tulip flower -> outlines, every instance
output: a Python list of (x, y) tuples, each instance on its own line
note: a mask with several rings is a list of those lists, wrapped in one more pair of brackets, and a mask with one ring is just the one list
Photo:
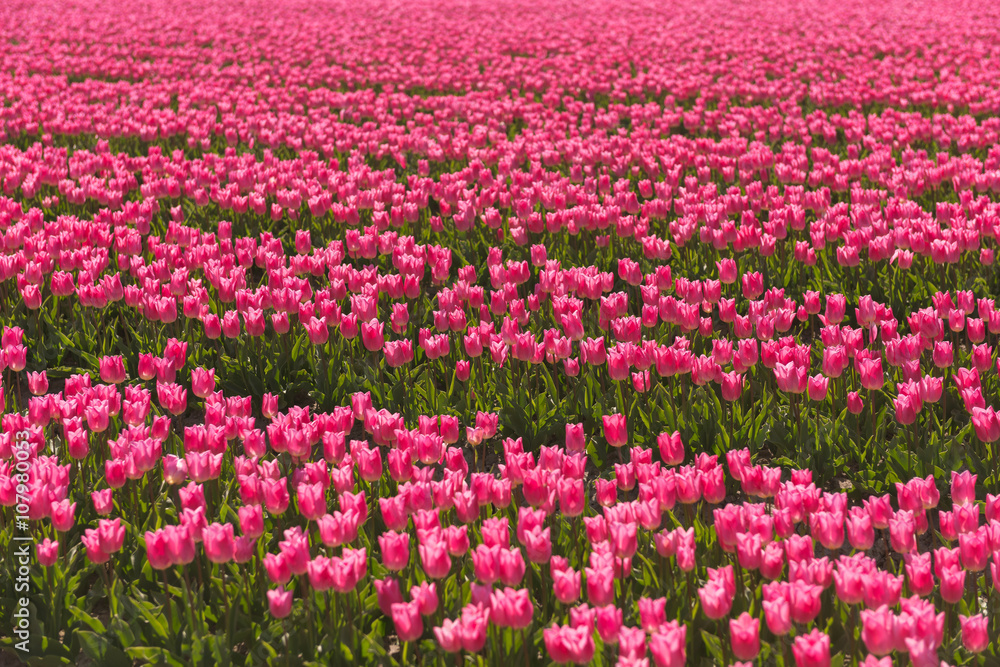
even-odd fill
[(37, 543), (36, 547), (36, 551), (39, 564), (45, 567), (49, 567), (53, 565), (57, 562), (59, 554), (59, 542), (46, 538), (41, 542)]
[(657, 667), (682, 667), (686, 661), (686, 626), (680, 625), (675, 621), (671, 622), (663, 625), (649, 637), (649, 650)]
[(809, 634), (800, 635), (795, 638), (792, 648), (797, 667), (830, 667), (830, 640), (828, 636), (817, 629), (813, 629)]
[(966, 650), (976, 654), (981, 653), (987, 649), (990, 642), (990, 638), (988, 632), (988, 620), (986, 616), (979, 614), (969, 617), (959, 614), (961, 625), (962, 643)]
[(626, 445), (628, 441), (628, 437), (625, 418), (625, 415), (616, 414), (602, 416), (605, 437), (609, 445), (617, 448)]
[(233, 559), (235, 544), (233, 525), (228, 523), (224, 524), (212, 523), (205, 527), (201, 534), (206, 556), (210, 562), (222, 564), (229, 562)]
[(739, 660), (746, 661), (753, 660), (758, 654), (760, 650), (759, 625), (759, 620), (744, 612), (740, 617), (729, 621), (731, 643), (734, 656)]
[(420, 613), (420, 604), (416, 601), (407, 602), (393, 603), (390, 608), (392, 618), (397, 635), (401, 641), (407, 642), (418, 640), (423, 633), (423, 624)]
[(287, 617), (291, 611), (292, 601), (292, 592), (280, 587), (276, 589), (272, 589), (267, 592), (268, 605), (269, 611), (274, 618), (281, 619)]

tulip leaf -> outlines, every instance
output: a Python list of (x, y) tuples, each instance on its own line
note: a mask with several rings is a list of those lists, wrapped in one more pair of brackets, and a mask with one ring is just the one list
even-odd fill
[(80, 631), (78, 635), (82, 651), (98, 664), (113, 667), (129, 667), (132, 663), (121, 650), (111, 644), (107, 638), (89, 631)]
[(138, 646), (140, 647), (129, 647), (125, 649), (126, 654), (133, 659), (152, 664), (163, 665), (168, 665), (171, 667), (185, 667), (186, 663), (176, 658), (169, 652), (162, 648), (158, 647)]
[(722, 644), (719, 638), (705, 630), (701, 630), (701, 635), (707, 650), (715, 660), (717, 664), (721, 665), (725, 664)]
[(63, 665), (68, 665), (73, 664), (72, 660), (64, 656), (51, 654), (43, 655), (28, 656), (24, 663), (30, 667), (57, 667)]
[[(129, 624), (124, 621), (121, 617), (117, 617), (111, 620), (110, 628), (118, 637), (122, 645), (127, 647), (135, 643), (135, 636)], [(128, 599), (122, 596), (123, 600)]]
[(91, 630), (99, 635), (103, 635), (106, 631), (104, 624), (94, 617), (89, 614), (77, 605), (73, 605), (68, 607), (70, 614), (77, 620), (91, 628)]

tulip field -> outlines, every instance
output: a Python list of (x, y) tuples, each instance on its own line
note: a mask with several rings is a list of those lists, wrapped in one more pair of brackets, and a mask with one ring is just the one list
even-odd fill
[(971, 1), (495, 0), (35, 1), (0, 5), (0, 666), (504, 665), (872, 667), (1000, 664), (1000, 275), (995, 268), (1000, 216), (1000, 5)]

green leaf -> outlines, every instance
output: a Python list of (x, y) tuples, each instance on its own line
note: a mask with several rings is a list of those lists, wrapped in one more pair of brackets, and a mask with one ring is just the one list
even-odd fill
[(719, 638), (709, 633), (705, 630), (701, 630), (701, 634), (702, 638), (708, 651), (715, 660), (716, 664), (722, 665), (725, 664), (724, 660), (722, 644)]
[(89, 631), (80, 631), (78, 634), (83, 652), (99, 665), (110, 667), (131, 667), (132, 662), (121, 650), (114, 646), (104, 637)]
[(70, 606), (69, 610), (72, 616), (77, 620), (83, 623), (89, 627), (95, 632), (102, 635), (106, 632), (106, 628), (100, 621), (78, 607), (76, 606)]
[(109, 641), (104, 637), (89, 631), (79, 631), (77, 635), (81, 644), (81, 648), (86, 655), (92, 659), (98, 661), (103, 660), (105, 654), (110, 645)]
[(340, 651), (343, 658), (348, 662), (354, 662), (354, 656), (349, 646), (345, 643), (340, 643)]
[(169, 652), (164, 649), (157, 647), (143, 647), (132, 647), (126, 648), (127, 655), (135, 660), (138, 660), (152, 664), (161, 665), (169, 665), (172, 667), (186, 667), (186, 663), (176, 658)]
[(135, 636), (130, 625), (126, 623), (120, 618), (114, 618), (111, 622), (111, 630), (118, 636), (119, 640), (124, 647), (128, 647), (135, 643)]
[(73, 664), (71, 660), (63, 656), (48, 654), (50, 655), (38, 656), (31, 656), (27, 658), (26, 663), (29, 667), (54, 667)]

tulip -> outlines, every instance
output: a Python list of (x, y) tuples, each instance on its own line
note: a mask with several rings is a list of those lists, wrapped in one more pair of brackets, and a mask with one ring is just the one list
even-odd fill
[(790, 613), (790, 606), (788, 600), (784, 598), (778, 598), (774, 600), (764, 600), (763, 605), (765, 613), (765, 620), (769, 630), (774, 634), (778, 636), (782, 636), (789, 633), (792, 627), (792, 621)]
[(466, 606), (462, 611), (460, 632), (462, 648), (467, 652), (477, 653), (484, 648), (490, 611), (478, 605), (472, 604)]
[(435, 583), (425, 581), (418, 585), (411, 587), (410, 594), (411, 599), (417, 602), (419, 606), (421, 615), (426, 616), (431, 616), (437, 611), (439, 604), (439, 598), (437, 592)]
[(852, 508), (853, 511), (847, 516), (846, 523), (848, 539), (851, 545), (855, 550), (862, 551), (866, 551), (872, 547), (874, 543), (874, 529), (870, 514), (859, 508)]
[(646, 655), (646, 632), (639, 628), (620, 627), (616, 640), (619, 646), (619, 658), (637, 661), (644, 659)]
[(763, 276), (757, 272), (746, 272), (741, 277), (742, 288), (744, 296), (749, 300), (753, 300), (760, 296), (764, 291), (763, 282)]
[(433, 628), (434, 634), (442, 650), (452, 653), (456, 653), (462, 650), (462, 643), (461, 624), (446, 618), (441, 626)]
[(497, 590), (491, 594), (491, 605), (490, 620), (499, 627), (508, 627), (518, 631), (531, 625), (534, 608), (530, 598), (528, 589), (515, 590), (510, 587), (503, 590)]
[(895, 646), (894, 631), (895, 624), (894, 615), (885, 604), (874, 610), (863, 609), (860, 613), (862, 625), (861, 637), (868, 651), (875, 656), (885, 656), (892, 652)]
[(423, 624), (420, 613), (420, 604), (416, 601), (412, 601), (407, 603), (393, 603), (390, 608), (395, 629), (399, 640), (405, 642), (418, 640), (423, 633)]
[(224, 524), (212, 523), (205, 527), (202, 532), (202, 539), (206, 556), (210, 562), (221, 564), (229, 562), (233, 559), (235, 544), (233, 525), (228, 523)]
[(990, 641), (988, 630), (988, 618), (982, 614), (978, 614), (970, 617), (959, 615), (961, 626), (962, 640), (964, 648), (973, 653), (978, 654), (984, 651), (988, 648)]
[(813, 629), (809, 634), (796, 636), (792, 649), (797, 667), (830, 667), (830, 640), (828, 636), (817, 629)]
[(849, 412), (855, 415), (860, 414), (864, 408), (864, 402), (857, 391), (848, 392), (847, 405)]
[(38, 561), (43, 567), (48, 567), (54, 565), (58, 559), (59, 553), (59, 542), (50, 540), (48, 537), (36, 545), (36, 549)]
[(730, 402), (738, 400), (742, 394), (743, 386), (743, 376), (735, 372), (723, 373), (721, 385), (721, 392), (723, 399)]
[(980, 440), (987, 443), (991, 443), (1000, 439), (1000, 420), (992, 407), (987, 408), (977, 407), (973, 407), (971, 411), (971, 420), (973, 424), (976, 435)]
[(571, 452), (582, 452), (585, 448), (585, 435), (582, 423), (573, 424), (567, 423), (565, 426), (565, 445), (567, 450)]
[(833, 512), (817, 512), (811, 515), (811, 529), (813, 533), (822, 545), (829, 550), (836, 550), (840, 548), (843, 543), (844, 537), (844, 518), (842, 514)]
[(679, 433), (675, 431), (671, 434), (665, 433), (661, 433), (657, 438), (657, 442), (660, 454), (664, 464), (671, 466), (678, 465), (683, 462), (685, 454), (684, 450), (684, 446)]
[(384, 335), (384, 324), (378, 320), (373, 318), (366, 322), (361, 323), (360, 328), (363, 345), (368, 351), (373, 352), (381, 350), (385, 342)]
[(588, 599), (591, 604), (597, 607), (604, 606), (612, 603), (614, 599), (614, 571), (609, 567), (605, 568), (604, 567), (597, 569), (585, 568)]
[(430, 541), (432, 542), (422, 543), (418, 546), (418, 550), (421, 560), (421, 566), (427, 576), (433, 579), (441, 579), (448, 575), (451, 568), (451, 560), (446, 543), (438, 541)]
[(883, 371), (882, 367), (881, 358), (872, 359), (856, 357), (856, 365), (862, 387), (873, 391), (881, 389), (884, 383)]
[(812, 622), (819, 614), (822, 602), (820, 595), (824, 591), (822, 586), (810, 584), (800, 580), (794, 582), (789, 589), (789, 600), (791, 608), (791, 617), (796, 623), (804, 625)]
[(215, 370), (199, 367), (192, 370), (191, 380), (192, 384), (192, 393), (199, 398), (205, 398), (214, 392), (216, 384), (215, 377)]
[(553, 583), (553, 592), (557, 600), (563, 604), (572, 604), (578, 600), (581, 592), (581, 573), (568, 568), (560, 571), (555, 571), (552, 573)]
[(383, 559), (382, 564), (387, 570), (394, 571), (402, 570), (407, 564), (409, 560), (409, 541), (410, 535), (407, 533), (399, 533), (392, 531), (387, 531), (378, 537), (380, 551)]
[(931, 565), (931, 558), (929, 553), (925, 554), (911, 553), (907, 557), (905, 566), (907, 579), (910, 589), (914, 594), (922, 597), (929, 595), (933, 592), (934, 584), (934, 580)]
[(286, 591), (282, 586), (276, 589), (272, 589), (267, 592), (268, 605), (269, 611), (274, 618), (281, 619), (287, 617), (291, 611), (292, 601), (292, 591)]
[(952, 344), (948, 341), (939, 341), (934, 343), (932, 355), (932, 359), (935, 366), (939, 368), (950, 368), (953, 364), (953, 353)]
[(29, 390), (33, 395), (38, 396), (46, 394), (49, 388), (49, 384), (45, 370), (38, 372), (28, 372), (28, 386)]
[(613, 414), (602, 416), (605, 437), (609, 445), (613, 447), (621, 447), (627, 444), (628, 438), (625, 415), (619, 414)]
[(697, 591), (698, 593), (702, 608), (708, 618), (718, 620), (728, 615), (731, 609), (733, 600), (733, 595), (722, 584), (717, 581), (711, 581)]
[(940, 591), (942, 599), (949, 604), (957, 604), (963, 597), (965, 590), (965, 585), (966, 571), (957, 567), (946, 567), (939, 572), (940, 586)]
[(723, 284), (734, 284), (737, 280), (737, 266), (735, 260), (731, 258), (725, 258), (716, 262), (716, 264), (719, 276), (719, 281)]
[(264, 532), (263, 513), (260, 505), (250, 505), (239, 508), (238, 513), (241, 533), (245, 536), (253, 538), (261, 536)]
[(729, 623), (732, 649), (735, 657), (739, 660), (745, 661), (754, 660), (760, 651), (759, 620), (745, 612), (737, 619), (730, 619)]
[(952, 489), (951, 494), (953, 502), (959, 505), (963, 505), (975, 502), (975, 489), (977, 476), (966, 470), (961, 473), (952, 471)]
[(524, 533), (518, 537), (523, 542), (528, 559), (533, 563), (540, 564), (548, 562), (551, 556), (552, 551), (551, 528), (535, 528)]
[(96, 513), (102, 516), (107, 516), (111, 512), (113, 508), (112, 489), (103, 489), (105, 490), (91, 492), (92, 500)]
[(983, 526), (974, 532), (964, 532), (958, 535), (962, 565), (966, 570), (975, 573), (985, 570), (988, 564), (991, 548), (987, 527)]
[(912, 511), (902, 510), (889, 519), (890, 541), (892, 549), (899, 553), (908, 553), (916, 548), (915, 531), (915, 521)]
[(51, 503), (51, 520), (54, 529), (59, 532), (64, 532), (68, 531), (73, 527), (75, 520), (76, 502), (72, 503), (67, 499), (57, 502)]
[(665, 624), (652, 634), (649, 639), (649, 650), (657, 667), (682, 667), (686, 661), (686, 626), (680, 625), (675, 620)]
[(308, 520), (313, 521), (317, 520), (326, 513), (327, 506), (326, 504), (325, 489), (321, 483), (314, 484), (299, 484), (297, 490), (297, 496), (300, 514)]
[(822, 401), (826, 399), (829, 381), (828, 378), (821, 375), (814, 375), (809, 378), (808, 383), (808, 394), (811, 401)]

